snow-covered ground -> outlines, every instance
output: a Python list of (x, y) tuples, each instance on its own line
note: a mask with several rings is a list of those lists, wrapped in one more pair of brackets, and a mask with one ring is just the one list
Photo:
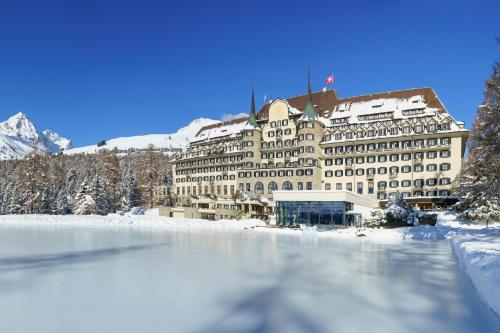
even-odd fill
[(68, 215), (64, 216), (56, 215), (12, 215), (0, 216), (0, 223), (17, 225), (18, 224), (25, 224), (38, 225), (43, 224), (82, 227), (124, 226), (129, 227), (139, 227), (165, 229), (178, 229), (199, 230), (214, 229), (237, 230), (259, 226), (263, 228), (266, 224), (260, 220), (253, 219), (234, 221), (236, 220), (226, 220), (210, 221), (199, 219), (170, 218), (166, 217), (155, 216), (154, 212), (147, 211), (147, 215), (141, 216), (123, 216), (115, 214), (111, 214), (107, 216), (100, 216), (92, 215), (88, 216)]

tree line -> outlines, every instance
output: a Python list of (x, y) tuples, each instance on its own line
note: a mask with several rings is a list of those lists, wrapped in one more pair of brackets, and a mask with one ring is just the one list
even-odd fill
[(96, 154), (63, 155), (65, 154), (50, 155), (33, 153), (24, 159), (0, 161), (0, 214), (106, 214), (116, 212), (121, 210), (126, 211), (138, 206), (145, 205), (153, 207), (154, 203), (154, 188), (159, 185), (168, 185), (171, 180), (171, 169), (168, 156), (156, 151), (151, 145), (145, 152), (130, 154), (120, 154), (116, 151), (101, 150)]

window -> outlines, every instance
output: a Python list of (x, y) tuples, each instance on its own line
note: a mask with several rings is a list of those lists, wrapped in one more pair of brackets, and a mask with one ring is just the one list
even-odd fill
[(356, 163), (359, 164), (363, 164), (364, 162), (364, 157), (356, 157)]
[[(332, 177), (333, 175), (333, 171), (329, 170), (328, 170), (326, 171), (325, 172), (325, 177)], [(339, 171), (341, 170), (336, 170)]]
[(432, 159), (433, 159), (437, 157), (437, 152), (435, 151), (431, 151), (427, 152), (427, 158)]
[(414, 168), (414, 172), (422, 172), (423, 170), (423, 165), (419, 164), (420, 165), (415, 165)]
[(440, 166), (440, 170), (445, 171), (450, 170), (451, 166), (450, 163), (442, 163)]
[(312, 189), (312, 182), (306, 182), (306, 190), (311, 191)]
[(342, 190), (342, 183), (336, 183), (336, 190)]
[(404, 180), (401, 182), (401, 186), (404, 187), (410, 187), (411, 185), (411, 181), (409, 180)]
[(331, 184), (329, 183), (325, 183), (325, 190), (331, 190)]
[(368, 168), (367, 171), (367, 175), (369, 176), (373, 176), (375, 173), (375, 168)]
[(449, 185), (451, 183), (450, 178), (442, 178), (440, 179), (439, 180), (439, 184), (442, 185)]
[(288, 191), (293, 190), (293, 186), (291, 182), (289, 181), (285, 181), (282, 186), (282, 190)]
[(362, 182), (358, 182), (357, 185), (357, 194), (358, 194), (362, 195), (363, 193), (363, 184)]
[(258, 194), (264, 194), (264, 184), (261, 182), (259, 181), (255, 183), (255, 193)]
[(373, 194), (374, 192), (374, 183), (372, 182), (368, 182), (368, 194)]
[(437, 139), (433, 138), (427, 140), (427, 144), (429, 147), (437, 145)]
[(273, 181), (271, 181), (268, 185), (268, 193), (271, 194), (278, 189), (277, 183)]
[(360, 168), (356, 169), (356, 175), (359, 176), (363, 176), (364, 174), (364, 169)]
[(437, 164), (429, 164), (426, 166), (426, 170), (429, 171), (436, 171), (437, 169)]
[(302, 182), (298, 182), (297, 186), (298, 184), (297, 188), (299, 191), (304, 189), (303, 184)]
[(389, 182), (389, 187), (392, 188), (397, 188), (399, 186), (399, 182), (397, 180), (393, 180)]
[(338, 158), (336, 159), (335, 160), (335, 165), (341, 165), (343, 164), (343, 160), (342, 158)]
[(375, 156), (368, 156), (367, 159), (367, 163), (374, 163), (375, 161)]
[(385, 181), (379, 181), (377, 184), (378, 190), (385, 190), (387, 186), (387, 182)]
[(422, 188), (423, 187), (424, 181), (423, 179), (415, 179), (414, 182), (414, 187), (418, 188)]
[(288, 124), (288, 120), (286, 119), (282, 121), (282, 126), (287, 126)]
[(385, 155), (379, 155), (378, 158), (378, 162), (386, 162), (387, 160), (387, 156)]
[(387, 168), (385, 167), (379, 167), (378, 170), (378, 174), (386, 174), (387, 172)]
[(395, 154), (391, 154), (390, 156), (390, 160), (391, 162), (395, 162), (399, 160), (399, 155)]
[(451, 157), (450, 156), (450, 151), (448, 150), (442, 150), (444, 151), (440, 151), (440, 157), (445, 158)]
[(411, 172), (411, 166), (407, 165), (404, 166), (403, 165), (401, 169), (402, 173), (407, 173)]
[(378, 200), (386, 200), (386, 193), (382, 192), (380, 194), (379, 192), (377, 196)]
[(352, 193), (352, 183), (347, 183), (346, 186), (347, 191), (351, 191)]
[(429, 186), (433, 186), (437, 185), (437, 179), (435, 178), (431, 178), (427, 179), (427, 185)]
[(351, 169), (349, 169), (345, 171), (345, 176), (353, 176), (353, 170)]
[(338, 177), (342, 177), (343, 173), (343, 171), (341, 170), (336, 170), (335, 172), (335, 176)]
[(411, 154), (409, 153), (406, 153), (402, 154), (402, 159), (403, 161), (407, 161), (411, 160)]

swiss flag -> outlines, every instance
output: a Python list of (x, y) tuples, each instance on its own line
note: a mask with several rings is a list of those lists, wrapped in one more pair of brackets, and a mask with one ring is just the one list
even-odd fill
[(331, 75), (326, 78), (326, 83), (328, 84), (332, 84), (334, 80), (334, 77), (332, 73)]

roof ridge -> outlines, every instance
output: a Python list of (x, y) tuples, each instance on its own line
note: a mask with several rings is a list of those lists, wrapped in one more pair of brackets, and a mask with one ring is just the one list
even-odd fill
[(348, 99), (360, 97), (370, 96), (384, 94), (396, 93), (400, 92), (404, 92), (414, 90), (429, 89), (433, 90), (432, 87), (419, 87), (415, 88), (410, 88), (406, 89), (392, 90), (381, 92), (373, 93), (369, 94), (365, 94), (357, 95), (341, 98), (339, 98), (339, 101), (346, 99)]

